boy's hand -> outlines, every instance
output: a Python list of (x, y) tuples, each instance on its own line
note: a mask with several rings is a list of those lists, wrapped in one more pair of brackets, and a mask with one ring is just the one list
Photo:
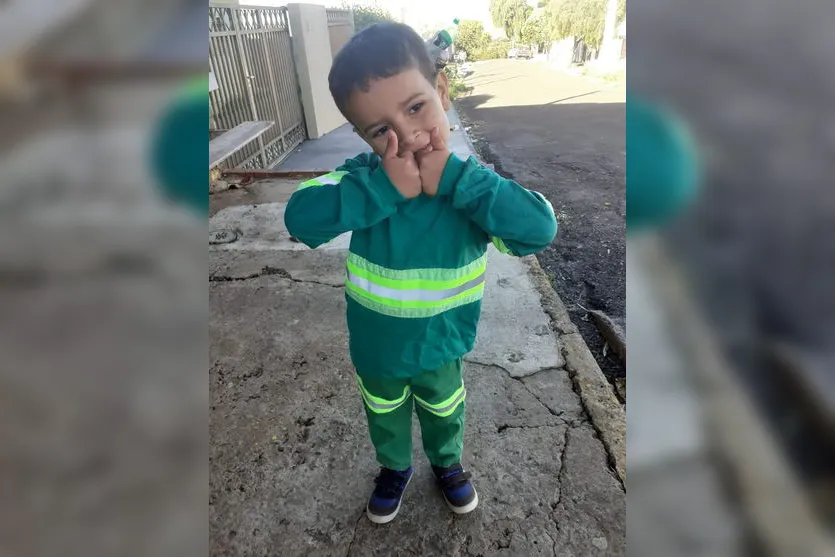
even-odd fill
[(432, 130), (430, 137), (430, 144), (426, 150), (420, 152), (416, 155), (417, 159), (423, 192), (430, 196), (436, 195), (442, 175), (451, 154), (440, 135), (437, 127)]
[(420, 195), (422, 191), (420, 172), (414, 154), (409, 150), (398, 157), (398, 141), (396, 133), (390, 129), (387, 135), (388, 141), (382, 162), (385, 171), (391, 181), (403, 197), (409, 200)]

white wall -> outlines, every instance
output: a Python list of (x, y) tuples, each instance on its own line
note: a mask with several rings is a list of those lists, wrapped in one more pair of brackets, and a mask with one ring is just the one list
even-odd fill
[(309, 138), (316, 139), (344, 124), (345, 120), (335, 105), (330, 94), (327, 77), (332, 63), (332, 56), (326, 10), (323, 5), (294, 3), (288, 5), (288, 9), (296, 64), (306, 124)]

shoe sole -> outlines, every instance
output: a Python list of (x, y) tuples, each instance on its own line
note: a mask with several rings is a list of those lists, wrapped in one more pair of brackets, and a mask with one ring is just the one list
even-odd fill
[(444, 497), (445, 501), (452, 512), (456, 514), (466, 514), (474, 510), (477, 506), (479, 501), (478, 498), (478, 494), (473, 486), (474, 495), (474, 499), (466, 505), (459, 507), (453, 505)]
[(372, 514), (367, 505), (366, 510), (366, 514), (368, 518), (372, 523), (379, 524), (385, 524), (391, 522), (397, 515), (401, 506), (403, 497), (405, 496), (405, 492), (409, 484), (414, 473), (409, 477), (406, 485), (403, 490), (400, 501), (395, 509), (391, 514), (383, 516)]

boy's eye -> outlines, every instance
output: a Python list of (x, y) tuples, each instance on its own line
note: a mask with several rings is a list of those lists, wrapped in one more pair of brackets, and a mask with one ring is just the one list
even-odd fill
[(411, 106), (409, 110), (410, 114), (415, 114), (420, 111), (424, 105), (423, 101), (419, 103), (414, 104), (416, 105)]
[(380, 137), (384, 135), (388, 132), (389, 128), (388, 126), (384, 126), (382, 127), (377, 129), (371, 136), (375, 138)]

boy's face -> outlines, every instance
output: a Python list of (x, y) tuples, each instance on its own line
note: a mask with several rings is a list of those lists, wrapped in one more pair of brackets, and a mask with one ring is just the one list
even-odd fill
[(449, 135), (449, 125), (446, 114), (450, 104), (447, 78), (444, 72), (440, 71), (435, 87), (430, 83), (418, 69), (411, 68), (393, 76), (371, 81), (368, 91), (356, 90), (350, 97), (345, 109), (357, 132), (381, 157), (387, 148), (387, 131), (392, 130), (397, 134), (399, 154), (409, 151), (417, 152), (429, 146), (431, 132), (436, 126), (445, 143)]

